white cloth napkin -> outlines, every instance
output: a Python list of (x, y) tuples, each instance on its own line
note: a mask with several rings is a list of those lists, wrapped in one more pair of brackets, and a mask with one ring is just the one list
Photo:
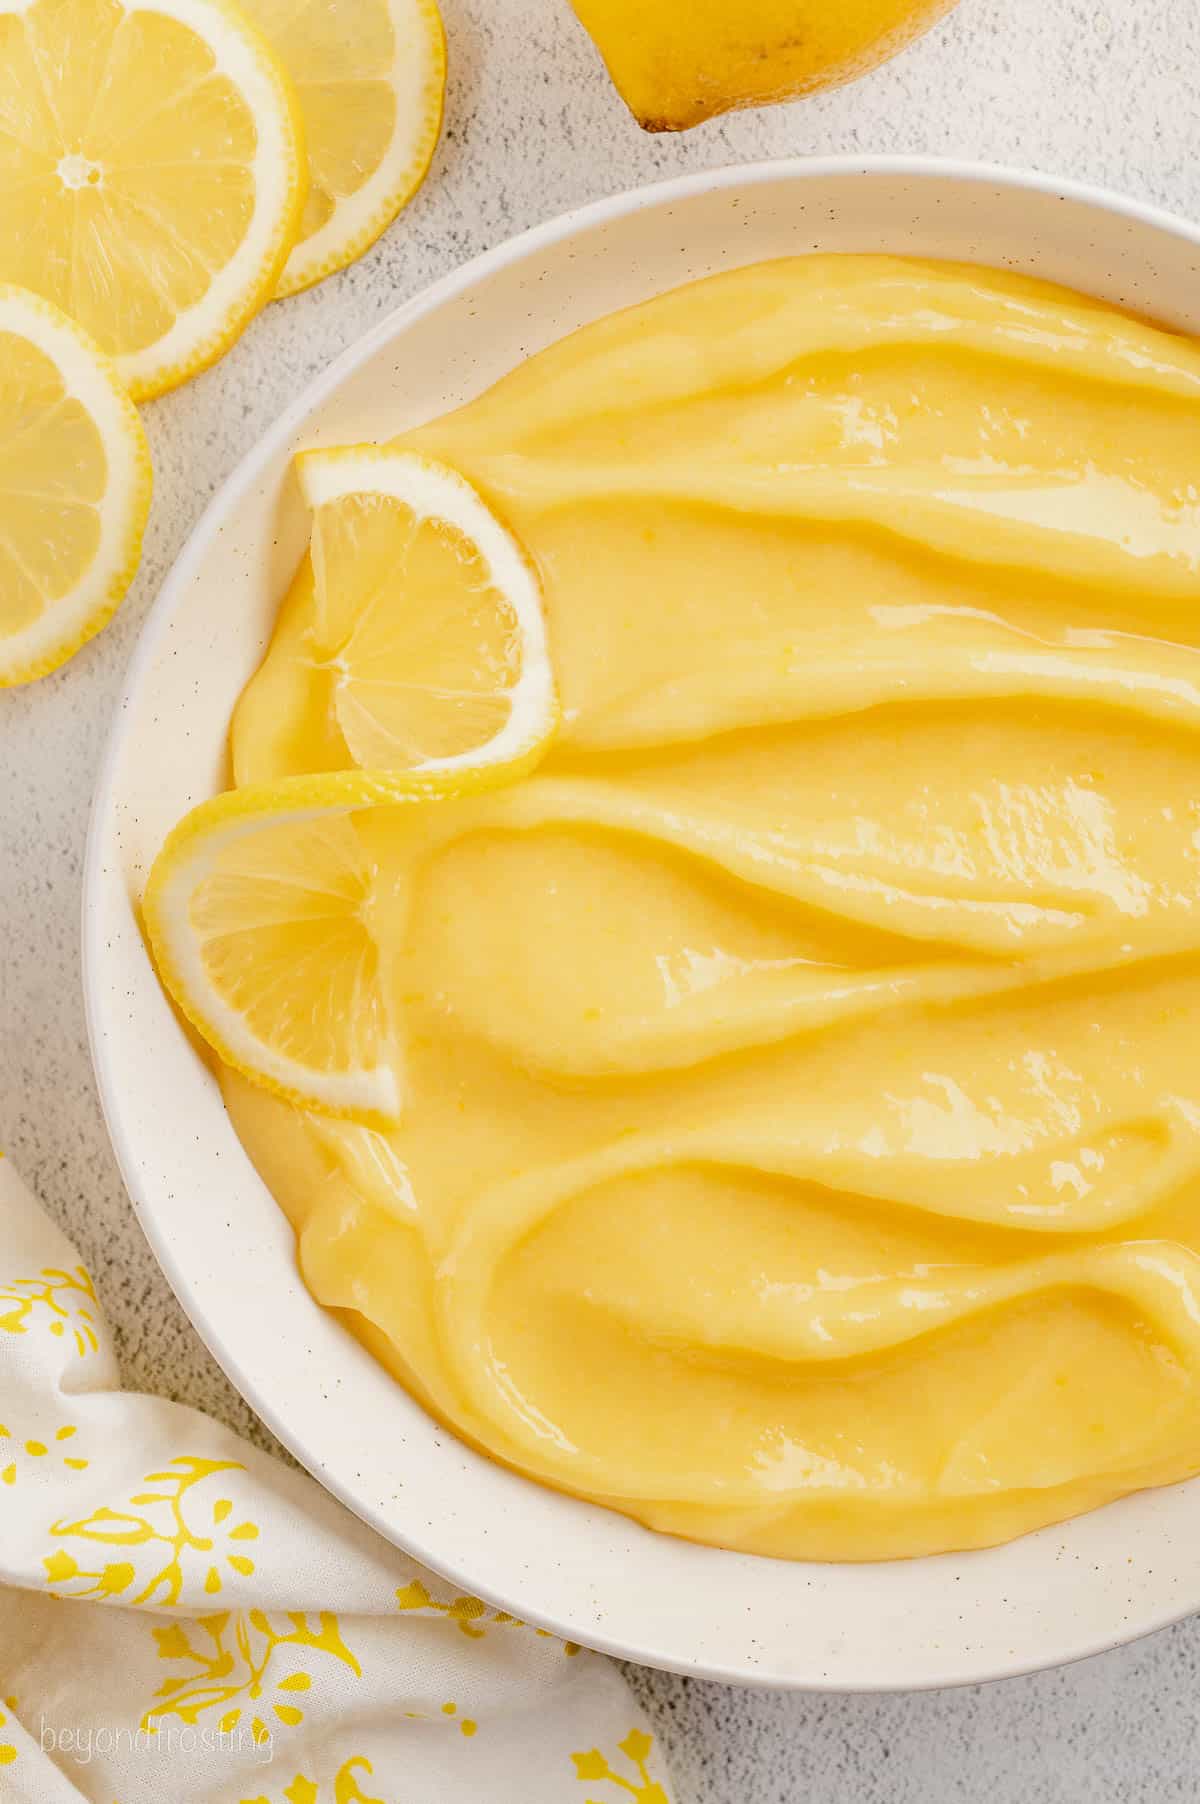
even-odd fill
[(88, 1273), (0, 1155), (0, 1800), (16, 1804), (384, 1804), (670, 1804), (652, 1738), (615, 1666), (454, 1591), (369, 1531), (317, 1486), (190, 1407), (123, 1391)]

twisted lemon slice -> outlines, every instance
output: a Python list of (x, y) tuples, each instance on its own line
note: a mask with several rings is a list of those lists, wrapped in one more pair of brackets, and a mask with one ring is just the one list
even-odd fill
[(263, 39), (226, 0), (0, 0), (0, 279), (19, 283), (57, 302), (112, 356), (135, 398), (147, 398), (177, 384), (218, 358), (272, 293), (295, 238), (308, 186), (300, 114), (291, 85)]
[(291, 1100), (369, 1122), (394, 1118), (401, 1105), (401, 1052), (372, 918), (378, 876), (367, 809), (441, 800), (504, 781), (546, 742), (554, 723), (554, 690), (537, 583), (519, 547), (462, 476), (421, 456), (367, 446), (300, 456), (301, 482), (313, 508), (314, 654), (334, 672), (331, 707), (351, 757), (376, 770), (336, 770), (237, 790), (196, 807), (164, 843), (145, 890), (144, 919), (162, 980), (191, 1022), (226, 1063)]
[(454, 792), (455, 787), (347, 771), (227, 792), (193, 809), (168, 837), (151, 871), (143, 902), (143, 919), (160, 976), (185, 1016), (228, 1065), (291, 1100), (369, 1121), (394, 1118), (399, 1106), (399, 1049), (371, 919), (376, 871), (369, 843), (356, 828), (355, 815), (376, 805), (426, 801)]
[(151, 871), (143, 914), (160, 975), (183, 1012), (227, 1064), (295, 1102), (368, 1122), (395, 1118), (401, 1102), (400, 1045), (373, 921), (379, 883), (370, 812), (378, 806), (441, 801), (505, 782), (545, 746), (555, 723), (556, 703), (538, 585), (520, 547), (472, 487), (450, 468), (412, 453), (369, 446), (304, 454), (297, 460), (303, 488), (313, 508), (310, 656), (333, 677), (326, 687), (330, 739), (343, 738), (345, 760), (375, 769), (335, 769), (236, 789), (196, 808), (170, 835)]
[(104, 625), (120, 603), (136, 571), (151, 494), (151, 462), (141, 422), (111, 363), (76, 325), (45, 300), (22, 289), (0, 285), (0, 687), (28, 682), (57, 668)]
[(334, 0), (244, 0), (245, 9), (273, 46), (295, 84), (304, 119), (312, 180), (296, 243), (279, 280), (276, 294), (289, 295), (336, 271), (363, 254), (412, 197), (428, 170), (440, 131), (445, 83), (445, 37), (435, 0), (357, 0), (350, 9)]
[(450, 467), (412, 451), (370, 445), (303, 453), (296, 460), (302, 490), (313, 511), (312, 554), (315, 594), (310, 642), (313, 658), (331, 677), (329, 709), (353, 762), (364, 767), (432, 772), (521, 765), (544, 747), (556, 723), (557, 707), (539, 584), (518, 542), (469, 483)]

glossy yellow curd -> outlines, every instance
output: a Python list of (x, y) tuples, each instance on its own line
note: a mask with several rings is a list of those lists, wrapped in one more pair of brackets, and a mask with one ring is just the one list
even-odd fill
[[(533, 773), (486, 795), (353, 818), (375, 873), (374, 920), (405, 1057), (402, 1116), (387, 1133), (298, 1110), (228, 1073), (224, 1091), (240, 1137), (295, 1228), (304, 1278), (433, 1413), (501, 1462), (678, 1535), (784, 1557), (855, 1561), (993, 1543), (1200, 1467), (1200, 347), (1085, 298), (993, 270), (881, 258), (812, 256), (732, 271), (591, 326), (529, 361), (479, 400), (406, 440), (463, 470), (517, 534), (540, 573), (563, 714), (551, 752)], [(306, 656), (312, 576), (303, 568), (233, 726), (236, 782), (350, 764), (329, 707), (333, 673)]]

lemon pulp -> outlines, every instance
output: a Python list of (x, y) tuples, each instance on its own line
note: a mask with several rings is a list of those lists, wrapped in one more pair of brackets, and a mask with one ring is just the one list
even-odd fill
[(151, 491), (150, 458), (142, 426), (113, 366), (77, 326), (42, 297), (0, 283), (0, 686), (28, 682), (56, 668), (104, 625), (124, 595), (136, 569)]
[[(155, 860), (143, 897), (143, 919), (159, 973), (180, 1008), (220, 1058), (292, 1101), (365, 1120), (395, 1118), (401, 1103), (401, 1048), (392, 1027), (387, 975), (392, 959), (373, 928), (377, 906), (390, 907), (378, 863), (360, 847), (351, 816), (380, 802), (407, 807), (477, 793), (533, 767), (553, 737), (557, 707), (539, 584), (520, 546), (465, 478), (447, 466), (413, 451), (370, 445), (302, 453), (297, 461), (300, 484), (313, 513), (310, 546), (279, 620), (278, 644), (293, 648), (307, 679), (297, 774), (235, 788), (193, 809), (173, 830)], [(283, 749), (298, 727), (271, 677), (274, 659), (239, 705), (235, 738)]]
[(280, 278), (277, 294), (291, 294), (340, 268), (363, 253), (411, 197), (426, 174), (440, 130), (445, 73), (444, 36), (435, 0), (356, 0), (352, 12), (334, 0), (247, 0), (246, 10), (279, 56), (294, 84), (303, 118), (311, 179), (295, 242)]
[[(1087, 299), (997, 271), (867, 257), (809, 257), (723, 274), (592, 326), (531, 360), (481, 399), (406, 441), (460, 469), (516, 532), (539, 568), (562, 714), (558, 738), (538, 769), (488, 793), (350, 818), (374, 879), (373, 920), (404, 1058), (404, 1109), (387, 1131), (300, 1110), (227, 1073), (224, 1093), (243, 1142), (295, 1227), (304, 1279), (435, 1413), (502, 1462), (676, 1534), (784, 1557), (871, 1559), (992, 1543), (1200, 1468), (1200, 533), (1200, 348)], [(236, 720), (234, 764), (242, 784), (353, 762), (329, 727), (328, 680), (312, 662), (313, 587), (300, 582)]]
[(20, 284), (62, 306), (114, 360), (136, 399), (168, 389), (220, 356), (272, 292), (298, 228), (308, 181), (298, 111), (284, 72), (235, 8), (215, 0), (0, 0), (0, 186), (5, 194), (0, 246), (0, 280)]

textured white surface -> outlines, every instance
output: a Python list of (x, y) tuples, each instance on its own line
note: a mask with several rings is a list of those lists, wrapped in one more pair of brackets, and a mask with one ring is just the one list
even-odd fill
[[(93, 1267), (129, 1381), (191, 1402), (254, 1434), (253, 1418), (210, 1361), (180, 1314), (129, 1212), (103, 1132), (85, 1043), (78, 966), (79, 879), (90, 787), (123, 668), (161, 577), (215, 486), (303, 382), (382, 313), (464, 258), (533, 222), (598, 195), (681, 171), (780, 154), (881, 151), (929, 152), (1040, 167), (1105, 183), (1200, 216), (1200, 5), (1187, 0), (966, 0), (943, 28), (873, 78), (825, 99), (715, 123), (681, 139), (644, 138), (616, 99), (562, 0), (444, 0), (452, 73), (446, 134), (429, 182), (406, 215), (363, 262), (309, 294), (272, 307), (219, 367), (146, 411), (159, 486), (141, 576), (117, 622), (60, 675), (0, 701), (0, 1139)], [(941, 1804), (985, 1797), (993, 1804), (1191, 1799), (1200, 1791), (1200, 1622), (1073, 1669), (991, 1688), (907, 1698), (801, 1698), (745, 1693), (648, 1674), (640, 1681), (675, 1759), (679, 1804)]]

